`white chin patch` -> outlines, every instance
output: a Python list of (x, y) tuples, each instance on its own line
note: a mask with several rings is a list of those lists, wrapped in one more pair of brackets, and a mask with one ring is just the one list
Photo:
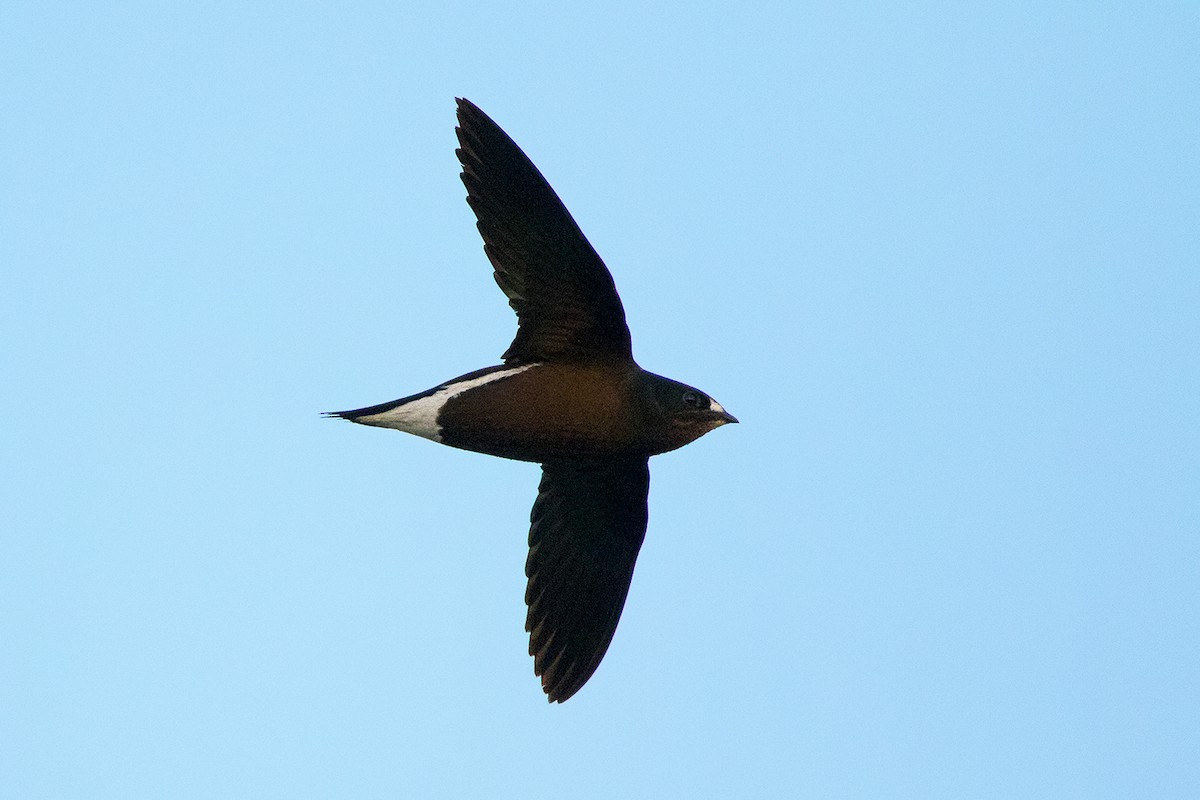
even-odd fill
[(724, 408), (714, 399), (710, 398), (710, 409), (719, 413), (726, 413)]
[(528, 364), (510, 369), (499, 370), (471, 379), (444, 385), (435, 392), (378, 414), (359, 417), (353, 421), (362, 424), (400, 430), (435, 441), (441, 442), (441, 430), (437, 420), (441, 409), (447, 401), (465, 391), (518, 374), (537, 364)]

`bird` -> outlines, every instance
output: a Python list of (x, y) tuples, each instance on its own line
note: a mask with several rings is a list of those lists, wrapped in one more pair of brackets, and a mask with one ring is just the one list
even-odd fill
[(359, 424), (400, 430), (452, 447), (541, 465), (541, 479), (531, 513), (526, 564), (526, 629), (535, 672), (550, 703), (567, 701), (592, 677), (610, 645), (622, 612), (648, 523), (649, 457), (680, 448), (719, 427), (739, 420), (699, 389), (641, 369), (633, 358), (629, 328), (611, 273), (541, 172), (501, 127), (470, 101), (457, 97), (457, 153), (462, 178), (495, 279), (518, 318), (517, 334), (497, 365), (472, 371), (416, 394), (373, 406), (324, 414)]

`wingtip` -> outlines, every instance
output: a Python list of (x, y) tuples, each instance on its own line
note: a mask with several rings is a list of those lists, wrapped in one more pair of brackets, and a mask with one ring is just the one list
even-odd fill
[(579, 687), (563, 689), (562, 687), (550, 687), (543, 685), (543, 690), (546, 694), (546, 699), (549, 704), (561, 704), (572, 697)]
[(563, 703), (575, 695), (590, 679), (595, 671), (595, 666), (581, 671), (579, 663), (561, 664), (564, 653), (560, 653), (551, 664), (538, 671), (535, 658), (535, 672), (541, 679), (542, 689), (546, 694), (548, 703)]
[(475, 104), (465, 97), (455, 97), (457, 115), (460, 125), (464, 122), (467, 115), (479, 115), (483, 113)]

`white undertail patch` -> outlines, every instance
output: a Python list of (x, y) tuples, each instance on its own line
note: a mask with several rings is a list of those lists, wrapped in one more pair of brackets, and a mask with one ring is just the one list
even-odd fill
[(527, 364), (521, 366), (492, 372), (467, 380), (446, 384), (433, 393), (377, 414), (358, 417), (354, 421), (361, 424), (400, 430), (441, 443), (441, 429), (437, 422), (438, 414), (447, 401), (465, 391), (524, 372), (537, 364)]

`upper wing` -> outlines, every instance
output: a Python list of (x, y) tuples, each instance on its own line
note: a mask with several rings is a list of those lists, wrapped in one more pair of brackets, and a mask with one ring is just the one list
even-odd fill
[(531, 516), (530, 547), (526, 566), (528, 611), (526, 628), (530, 633), (530, 653), (535, 659), (535, 670), (550, 701), (563, 702), (581, 688), (597, 668), (610, 643), (618, 623), (647, 526), (648, 460), (562, 461), (543, 464), (543, 475)]
[(559, 360), (631, 359), (630, 335), (611, 274), (541, 173), (502, 129), (468, 100), (458, 99), (458, 157), (463, 167), (462, 178), (497, 281), (518, 316), (518, 333), (502, 359), (509, 364)]

